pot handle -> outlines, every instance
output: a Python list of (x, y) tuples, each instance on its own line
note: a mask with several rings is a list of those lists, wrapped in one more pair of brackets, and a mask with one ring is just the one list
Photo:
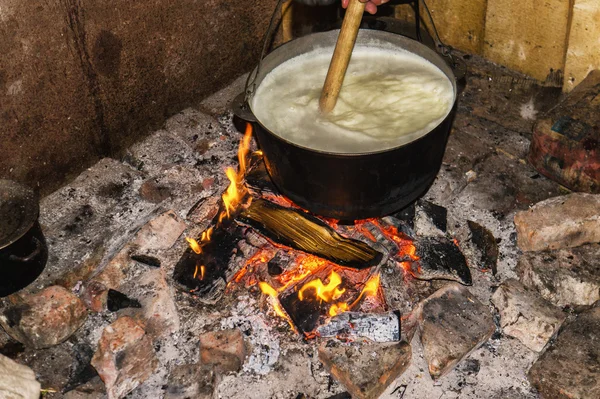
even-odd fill
[(35, 237), (33, 237), (32, 240), (35, 245), (35, 248), (32, 253), (24, 257), (17, 256), (13, 254), (8, 257), (10, 261), (25, 263), (29, 262), (39, 255), (42, 249), (42, 245), (40, 241)]

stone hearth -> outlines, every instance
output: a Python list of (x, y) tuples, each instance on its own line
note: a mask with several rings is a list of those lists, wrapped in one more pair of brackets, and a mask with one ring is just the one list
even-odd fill
[[(2, 300), (0, 316), (0, 370), (11, 370), (0, 377), (0, 395), (10, 391), (9, 377), (35, 392), (41, 386), (46, 398), (271, 398), (284, 399), (307, 398), (461, 398), (528, 399), (558, 397), (596, 398), (600, 393), (600, 349), (598, 300), (600, 293), (598, 195), (574, 194), (537, 173), (526, 161), (535, 116), (558, 102), (560, 92), (533, 84), (524, 77), (474, 57), (466, 57), (470, 73), (438, 179), (417, 206), (414, 215), (395, 215), (407, 218), (418, 237), (451, 237), (456, 240), (470, 270), (470, 287), (449, 280), (415, 280), (396, 269), (382, 269), (382, 284), (388, 313), (380, 320), (393, 320), (394, 310), (400, 311), (402, 342), (368, 342), (361, 337), (348, 344), (333, 337), (308, 339), (291, 331), (286, 321), (274, 315), (271, 301), (256, 285), (231, 283), (217, 303), (208, 304), (183, 289), (173, 280), (174, 267), (188, 246), (185, 237), (199, 237), (219, 210), (220, 196), (229, 183), (223, 169), (237, 163), (236, 152), (242, 135), (234, 128), (229, 103), (242, 89), (244, 75), (231, 86), (168, 120), (163, 128), (131, 147), (123, 159), (104, 158), (70, 183), (41, 200), (41, 221), (51, 254), (44, 275), (22, 292)], [(246, 261), (268, 241), (258, 234), (247, 234), (239, 246), (238, 256)], [(562, 360), (571, 367), (567, 374), (555, 366)], [(545, 230), (549, 239), (535, 234)]]

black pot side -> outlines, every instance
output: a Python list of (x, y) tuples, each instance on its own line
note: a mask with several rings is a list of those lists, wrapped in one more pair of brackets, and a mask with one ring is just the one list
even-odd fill
[(46, 242), (39, 223), (36, 221), (32, 227), (19, 239), (7, 247), (0, 249), (0, 297), (4, 297), (23, 289), (37, 279), (44, 269), (48, 258), (48, 252)]

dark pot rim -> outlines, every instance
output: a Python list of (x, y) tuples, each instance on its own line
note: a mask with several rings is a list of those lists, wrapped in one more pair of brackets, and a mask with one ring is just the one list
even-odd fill
[[(248, 98), (247, 108), (252, 114), (253, 118), (252, 122), (259, 124), (263, 129), (280, 140), (298, 149), (336, 158), (362, 157), (390, 152), (410, 145), (423, 139), (445, 122), (452, 113), (458, 102), (458, 91), (456, 79), (453, 71), (436, 51), (422, 43), (413, 39), (393, 33), (379, 30), (360, 30), (356, 43), (360, 45), (361, 39), (366, 41), (375, 39), (390, 44), (403, 44), (409, 47), (415, 47), (417, 51), (399, 46), (405, 50), (424, 58), (438, 68), (450, 81), (453, 87), (453, 102), (447, 114), (437, 124), (417, 138), (401, 145), (380, 150), (357, 153), (333, 152), (316, 149), (297, 144), (275, 133), (261, 122), (252, 110), (252, 98), (255, 92)], [(261, 62), (263, 66), (279, 56), (284, 59), (266, 72), (262, 66), (255, 83), (258, 88), (264, 77), (282, 63), (307, 52), (300, 52), (290, 57), (286, 57), (285, 53), (290, 51), (295, 46), (297, 47), (299, 43), (313, 41), (318, 43), (322, 39), (334, 40), (331, 45), (323, 46), (316, 45), (313, 49), (333, 46), (339, 34), (339, 29), (324, 32), (314, 33), (290, 41), (279, 46), (265, 57)], [(256, 67), (251, 73), (256, 73)]]

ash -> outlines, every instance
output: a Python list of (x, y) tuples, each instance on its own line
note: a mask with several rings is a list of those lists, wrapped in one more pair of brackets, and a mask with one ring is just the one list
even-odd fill
[[(257, 287), (233, 286), (216, 305), (205, 305), (188, 293), (177, 289), (172, 278), (174, 266), (187, 246), (183, 236), (196, 237), (206, 228), (217, 210), (219, 197), (228, 184), (224, 169), (236, 163), (236, 153), (241, 136), (233, 125), (228, 103), (241, 91), (245, 76), (241, 76), (234, 84), (199, 104), (170, 118), (163, 128), (133, 146), (121, 159), (104, 159), (64, 187), (42, 200), (41, 220), (51, 253), (46, 272), (26, 290), (31, 293), (53, 284), (61, 284), (80, 296), (87, 281), (100, 274), (147, 223), (171, 209), (185, 225), (185, 232), (165, 248), (146, 248), (142, 254), (158, 259), (165, 276), (165, 287), (137, 284), (156, 269), (140, 262), (129, 262), (117, 289), (135, 299), (149, 298), (147, 304), (153, 305), (159, 290), (167, 290), (176, 310), (175, 314), (157, 313), (161, 323), (172, 328), (157, 332), (153, 345), (159, 364), (155, 372), (129, 394), (129, 398), (163, 398), (170, 383), (169, 376), (175, 367), (200, 362), (199, 336), (205, 333), (238, 328), (250, 350), (240, 371), (222, 373), (215, 386), (214, 398), (296, 398), (300, 393), (312, 398), (325, 399), (346, 390), (329, 375), (319, 360), (316, 341), (307, 341), (290, 331), (286, 322), (276, 316)], [(532, 85), (520, 90), (513, 90), (520, 76), (473, 57), (468, 62), (471, 73), (466, 90), (459, 100), (459, 109), (440, 174), (424, 199), (448, 209), (448, 232), (456, 237), (466, 236), (466, 221), (474, 221), (490, 231), (498, 242), (499, 254), (496, 275), (471, 266), (473, 285), (468, 289), (498, 317), (490, 301), (493, 290), (504, 280), (515, 277), (515, 267), (519, 254), (513, 220), (514, 213), (542, 200), (562, 193), (558, 185), (540, 176), (524, 161), (529, 144), (532, 124), (529, 115), (520, 113), (521, 106), (531, 108), (532, 91), (546, 89)], [(436, 381), (430, 378), (418, 334), (412, 340), (412, 362), (406, 371), (386, 389), (381, 398), (538, 398), (525, 375), (538, 355), (515, 340), (504, 336), (498, 328), (496, 333), (448, 374)], [(43, 388), (59, 391), (47, 394), (46, 398), (77, 397), (106, 398), (104, 383), (96, 376), (66, 395), (59, 392), (72, 377), (78, 345), (84, 344), (95, 351), (104, 329), (122, 315), (142, 316), (144, 310), (128, 309), (112, 312), (105, 310), (90, 313), (83, 326), (69, 339), (56, 347), (40, 350), (25, 348), (12, 355), (17, 361), (31, 366)], [(418, 282), (423, 299), (448, 282)], [(510, 95), (514, 107), (505, 109), (501, 119), (491, 109), (506, 103), (505, 95)], [(14, 343), (8, 335), (0, 331), (0, 349)], [(406, 297), (400, 295), (397, 303), (388, 300), (388, 306), (405, 305)]]

